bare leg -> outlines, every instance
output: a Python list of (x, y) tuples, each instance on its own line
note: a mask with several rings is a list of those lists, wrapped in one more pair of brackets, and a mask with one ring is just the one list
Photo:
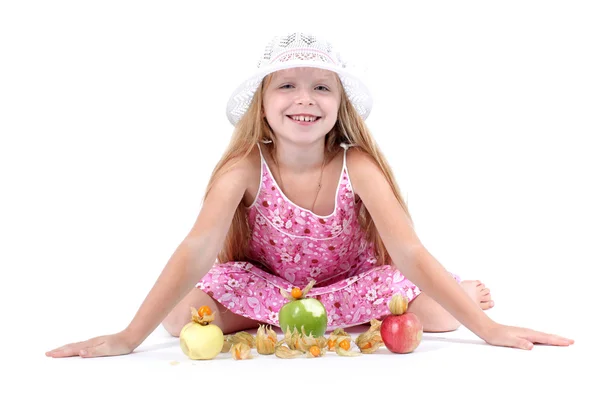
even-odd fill
[(213, 312), (215, 319), (213, 323), (221, 328), (224, 334), (234, 333), (243, 330), (256, 328), (259, 326), (259, 322), (238, 315), (227, 309), (199, 288), (195, 288), (183, 298), (183, 299), (169, 314), (162, 322), (163, 327), (173, 336), (178, 337), (181, 330), (191, 319), (190, 307), (198, 308), (205, 305), (209, 307)]
[[(415, 313), (423, 325), (423, 330), (427, 332), (446, 332), (458, 329), (460, 323), (448, 312), (430, 297), (423, 292), (410, 303), (407, 311)], [(461, 286), (467, 293), (484, 311), (494, 306), (489, 289), (479, 281), (462, 281)]]

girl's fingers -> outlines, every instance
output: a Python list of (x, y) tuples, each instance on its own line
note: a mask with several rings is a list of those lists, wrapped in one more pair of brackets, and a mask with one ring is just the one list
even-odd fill
[(521, 328), (521, 332), (518, 333), (518, 336), (527, 340), (532, 343), (536, 343), (543, 344), (559, 346), (567, 346), (574, 343), (573, 339), (568, 339), (557, 335), (545, 333), (529, 329)]
[(73, 343), (63, 346), (51, 351), (46, 353), (47, 356), (59, 358), (76, 356), (80, 355), (80, 351), (83, 349), (94, 346), (95, 340), (89, 340), (85, 341)]
[(574, 341), (570, 339), (564, 338), (556, 335), (540, 333), (541, 332), (535, 332), (534, 334), (528, 335), (527, 339), (531, 341), (536, 343), (552, 345), (559, 346), (567, 346), (574, 343)]
[(533, 343), (526, 339), (518, 337), (514, 339), (512, 347), (525, 350), (531, 350), (533, 347)]
[(83, 342), (74, 342), (76, 343), (71, 343), (54, 349), (48, 352), (49, 353), (55, 352), (59, 352), (67, 349), (74, 346), (81, 344)]
[(95, 346), (90, 347), (82, 349), (79, 351), (79, 355), (84, 358), (96, 357), (105, 355), (106, 353), (106, 349), (104, 343), (102, 343)]
[[(504, 331), (506, 335), (503, 339), (504, 345), (510, 347), (527, 350), (531, 350), (533, 347), (533, 343), (525, 337), (526, 335), (521, 334), (517, 331), (512, 331), (511, 333), (508, 329)], [(523, 333), (525, 332), (520, 332)]]
[(68, 344), (52, 350), (46, 353), (47, 356), (54, 357), (63, 357), (67, 356), (72, 348), (78, 344), (72, 343), (74, 344)]
[(569, 346), (575, 342), (571, 339), (565, 338), (557, 335), (549, 334), (525, 328), (503, 326), (496, 331), (495, 337), (491, 339), (492, 344), (517, 348), (521, 349), (530, 350), (534, 347), (534, 343), (558, 346)]
[(76, 355), (76, 353), (74, 350), (75, 346), (71, 345), (67, 346), (64, 346), (55, 350), (49, 351), (51, 352), (46, 353), (47, 356), (54, 357), (68, 357)]

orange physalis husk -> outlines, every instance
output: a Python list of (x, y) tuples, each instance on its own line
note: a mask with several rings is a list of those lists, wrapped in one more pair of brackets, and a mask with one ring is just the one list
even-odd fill
[[(280, 292), (283, 297), (290, 301), (298, 300), (304, 298), (306, 295), (312, 288), (316, 283), (316, 282), (313, 278), (308, 284), (302, 291), (301, 295), (299, 296), (294, 289), (300, 289), (298, 288), (294, 288), (289, 292), (285, 291), (284, 289), (280, 289)], [(292, 295), (293, 292), (296, 296), (296, 297)]]
[(324, 356), (326, 353), (326, 347), (320, 347), (316, 345), (312, 345), (308, 350), (306, 354), (308, 358), (315, 358)]
[(384, 344), (379, 331), (368, 331), (359, 335), (356, 340), (356, 344), (362, 353), (370, 354), (375, 352)]
[(301, 356), (305, 353), (299, 350), (293, 350), (288, 347), (284, 344), (281, 344), (276, 347), (275, 351), (275, 355), (279, 358), (287, 359), (296, 358)]
[(224, 342), (223, 347), (221, 351), (221, 353), (225, 353), (229, 352), (233, 344), (231, 339), (230, 341), (230, 337), (231, 336), (227, 335), (225, 336), (224, 337)]
[(390, 310), (393, 315), (400, 315), (405, 313), (408, 307), (408, 298), (402, 293), (393, 296), (390, 302), (389, 307)]
[(361, 352), (369, 354), (376, 352), (378, 348), (384, 345), (380, 333), (381, 320), (373, 319), (370, 322), (371, 326), (367, 331), (359, 335), (356, 340), (356, 343)]
[(308, 352), (311, 346), (317, 346), (320, 348), (325, 348), (327, 345), (327, 340), (324, 336), (315, 337), (311, 334), (307, 335), (303, 326), (301, 329), (302, 333), (298, 332), (297, 328), (294, 327), (294, 332), (290, 331), (289, 326), (282, 340), (278, 342), (276, 346), (284, 345), (288, 346), (290, 350), (298, 350), (304, 352)]
[(304, 352), (308, 351), (312, 346), (316, 346), (320, 348), (325, 348), (327, 345), (327, 340), (324, 336), (315, 337), (311, 334), (307, 335), (303, 325), (301, 329), (303, 334), (298, 335), (297, 339), (294, 343), (294, 349), (300, 350)]
[(286, 344), (290, 349), (294, 350), (295, 348), (295, 344), (299, 339), (299, 333), (295, 326), (293, 332), (291, 331), (290, 330), (289, 326), (288, 326), (284, 335), (283, 339), (276, 344), (276, 346), (283, 345), (281, 344)]
[(339, 338), (348, 338), (352, 337), (341, 328), (336, 328), (330, 335), (328, 340), (327, 341), (327, 346), (329, 351), (335, 351), (336, 345)]
[(226, 352), (230, 350), (232, 345), (239, 343), (243, 343), (247, 345), (251, 348), (255, 348), (255, 338), (250, 334), (244, 331), (240, 331), (233, 335), (224, 335), (224, 344), (223, 348), (221, 352)]
[(301, 334), (298, 330), (295, 326), (293, 332), (288, 327), (284, 336), (283, 342), (292, 350), (296, 350), (300, 343)]
[(255, 346), (255, 340), (254, 336), (249, 333), (244, 331), (240, 331), (240, 332), (235, 333), (232, 338), (233, 344), (242, 343), (243, 343), (247, 344), (250, 348), (254, 348)]
[(351, 350), (352, 348), (352, 342), (350, 338), (339, 337), (337, 341), (335, 349), (336, 353), (341, 356), (355, 356), (362, 355), (360, 354), (362, 353)]
[(373, 331), (380, 331), (380, 326), (381, 328), (382, 321), (375, 319), (371, 319), (370, 322), (371, 325), (368, 331), (370, 332)]
[(251, 348), (246, 343), (240, 342), (235, 344), (231, 347), (230, 351), (234, 360), (240, 360), (251, 359), (252, 357), (251, 352)]
[[(352, 349), (357, 347), (353, 342), (351, 336), (339, 336), (335, 341), (333, 349), (338, 355), (345, 356), (355, 356), (360, 355), (360, 352), (353, 351)], [(331, 338), (328, 344), (328, 349), (331, 342)]]
[(275, 331), (269, 326), (268, 330), (264, 325), (260, 325), (257, 332), (256, 337), (256, 346), (258, 354), (266, 355), (270, 355), (275, 353), (275, 347), (277, 343), (277, 335)]
[(195, 322), (202, 325), (208, 325), (209, 323), (214, 321), (215, 317), (213, 314), (209, 314), (201, 316), (199, 314), (195, 307), (190, 307), (191, 315), (191, 321)]
[(360, 352), (352, 351), (348, 351), (339, 347), (337, 348), (336, 349), (336, 353), (341, 356), (360, 356), (361, 354)]

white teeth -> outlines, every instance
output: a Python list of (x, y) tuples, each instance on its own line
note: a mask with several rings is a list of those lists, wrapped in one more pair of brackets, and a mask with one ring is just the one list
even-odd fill
[(308, 122), (314, 122), (316, 119), (316, 117), (300, 116), (292, 116), (291, 118), (297, 121)]

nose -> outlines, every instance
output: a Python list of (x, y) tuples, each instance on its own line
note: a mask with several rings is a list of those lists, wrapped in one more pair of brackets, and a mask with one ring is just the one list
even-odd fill
[(297, 95), (295, 100), (297, 104), (306, 105), (313, 105), (315, 104), (313, 96), (313, 91), (309, 88), (299, 88), (297, 92)]

